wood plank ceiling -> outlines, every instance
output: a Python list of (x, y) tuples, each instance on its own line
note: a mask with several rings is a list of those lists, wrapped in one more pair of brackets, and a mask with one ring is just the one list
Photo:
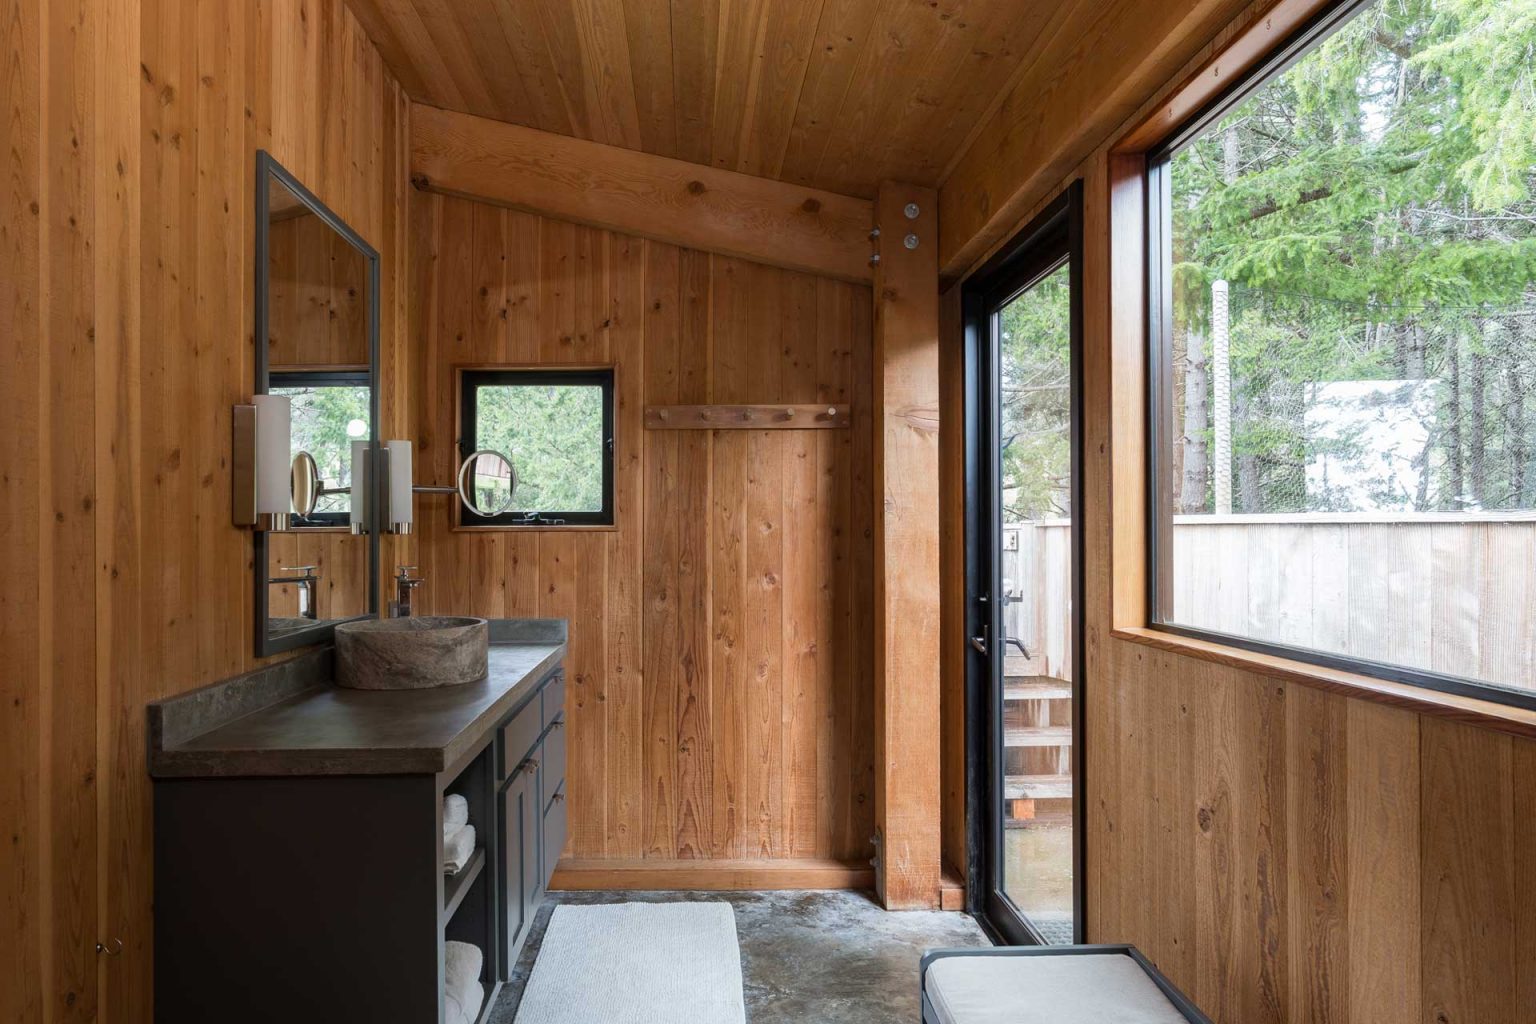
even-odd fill
[(881, 179), (938, 186), (1066, 4), (1061, 0), (444, 0), (347, 0), (407, 92), (420, 102), (572, 136), (862, 197), (872, 197)]

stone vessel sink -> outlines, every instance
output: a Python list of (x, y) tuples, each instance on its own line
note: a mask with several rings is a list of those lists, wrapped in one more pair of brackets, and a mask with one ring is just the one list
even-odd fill
[(337, 685), (348, 688), (382, 690), (421, 689), (464, 684), (486, 677), (488, 669), (488, 625), (486, 619), (469, 617), (424, 616), (360, 621), (337, 624), (335, 631)]

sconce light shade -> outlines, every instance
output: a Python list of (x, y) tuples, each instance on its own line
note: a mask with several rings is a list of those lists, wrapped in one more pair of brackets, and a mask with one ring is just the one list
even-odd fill
[(255, 509), (259, 521), (268, 529), (285, 529), (291, 506), (291, 402), (287, 396), (254, 395), (255, 475)]
[(369, 483), (369, 468), (372, 443), (368, 440), (351, 440), (349, 523), (353, 534), (361, 534), (367, 530), (367, 514), (371, 496), (371, 489)]
[(388, 518), (390, 531), (396, 533), (410, 533), (413, 517), (413, 464), (412, 443), (407, 440), (391, 440), (387, 442), (388, 464)]

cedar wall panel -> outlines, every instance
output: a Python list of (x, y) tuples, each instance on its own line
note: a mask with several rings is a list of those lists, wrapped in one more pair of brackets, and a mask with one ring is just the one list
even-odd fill
[[(1092, 154), (1041, 190), (1014, 230), (1075, 178), (1085, 181), (1085, 516), (1087, 879), (1086, 923), (1089, 942), (1134, 942), (1219, 1024), (1526, 1024), (1536, 1016), (1536, 743), (1153, 648), (1111, 636), (1114, 552), (1139, 551), (1139, 537), (1111, 537), (1114, 459), (1140, 459), (1126, 439), (1139, 439), (1140, 412), (1112, 387), (1109, 144), (1170, 92), (1171, 80), (1122, 126), (1076, 145)], [(946, 850), (963, 849), (964, 808), (953, 754), (946, 757)], [(964, 636), (959, 619), (945, 622), (945, 693), (960, 694)], [(961, 423), (960, 361), (945, 360), (944, 423)], [(961, 565), (960, 501), (945, 504), (948, 565)], [(1194, 46), (1149, 38), (1139, 45), (1162, 52)], [(1005, 172), (1022, 181), (1034, 173), (1026, 161)], [(1218, 40), (1185, 68), (1194, 73)], [(952, 294), (945, 309), (952, 319), (959, 308)], [(1268, 5), (1250, 5), (1249, 20)]]
[[(267, 148), (383, 253), (384, 429), (405, 407), (401, 361), (407, 141), (405, 98), (342, 0), (0, 0), (0, 406), (7, 416), (0, 437), (0, 663), (0, 951), (0, 1020), (22, 1022), (151, 1021), (151, 792), (144, 766), (144, 703), (252, 668), (251, 538), (229, 520), (229, 409), (251, 393), (254, 152)], [(122, 940), (120, 956), (97, 956), (97, 940)]]
[[(611, 364), (616, 370), (616, 529), (455, 530), (446, 499), (424, 497), (417, 516), (417, 561), (427, 582), (417, 596), (428, 613), (567, 617), (572, 625), (568, 674), (570, 857), (633, 860), (866, 858), (873, 829), (870, 609), (871, 301), (869, 289), (461, 200), (417, 193), (412, 196), (412, 377), (422, 385), (412, 395), (420, 480), (449, 481), (455, 469), (457, 366)], [(640, 420), (646, 403), (851, 403), (855, 424), (849, 430), (647, 431)]]

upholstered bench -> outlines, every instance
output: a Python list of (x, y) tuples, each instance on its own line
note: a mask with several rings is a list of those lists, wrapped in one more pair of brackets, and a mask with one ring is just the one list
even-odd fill
[(928, 1024), (1212, 1024), (1131, 945), (1078, 945), (939, 950), (926, 953), (920, 964), (923, 1023)]

